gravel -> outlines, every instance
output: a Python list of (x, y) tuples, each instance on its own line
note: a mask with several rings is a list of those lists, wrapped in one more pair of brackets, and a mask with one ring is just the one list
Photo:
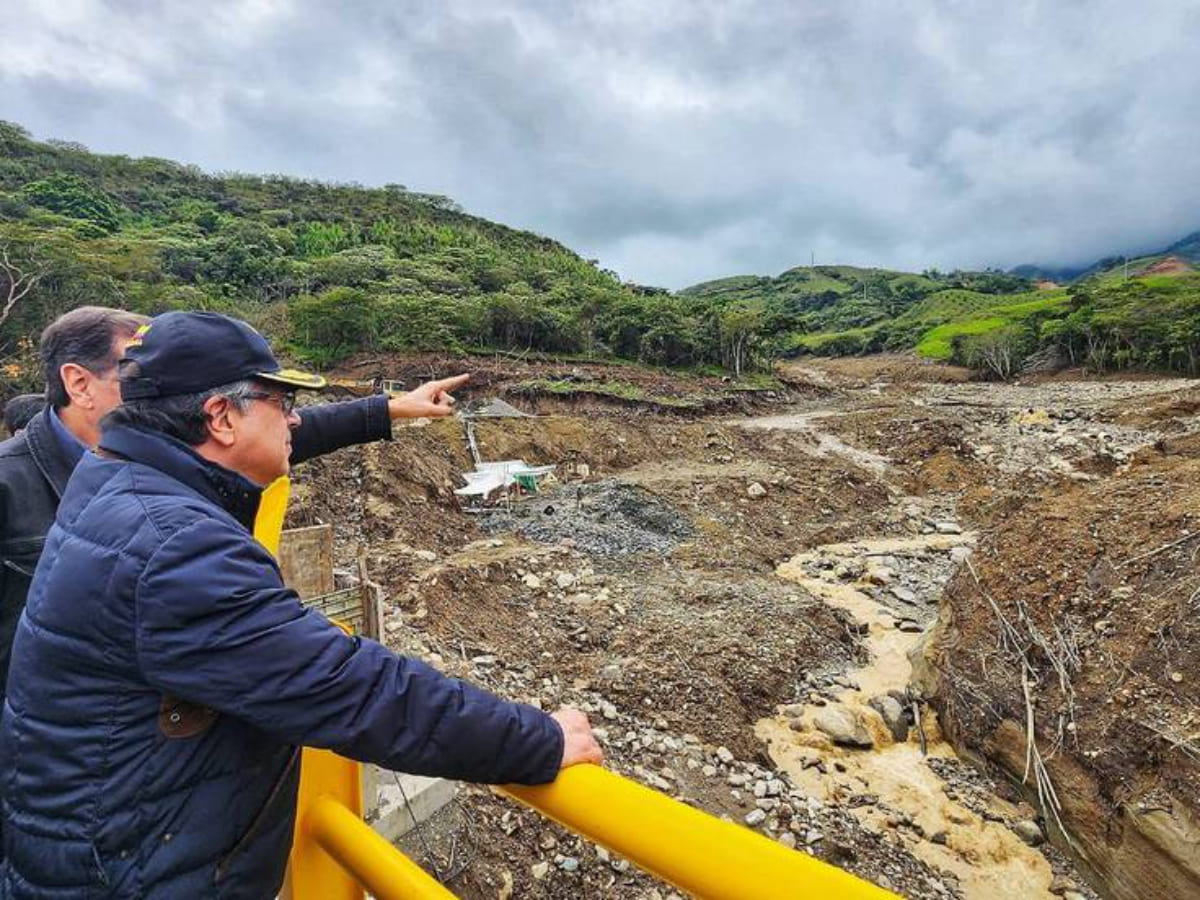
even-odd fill
[(563, 487), (514, 504), (510, 511), (496, 512), (486, 517), (481, 524), (488, 533), (516, 530), (529, 539), (545, 543), (571, 542), (576, 549), (601, 556), (666, 552), (695, 534), (691, 523), (673, 507), (642, 488), (609, 480), (589, 484)]

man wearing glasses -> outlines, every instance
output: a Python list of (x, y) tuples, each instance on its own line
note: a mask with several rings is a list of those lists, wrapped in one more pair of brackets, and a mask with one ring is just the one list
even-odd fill
[(167, 313), (138, 331), (120, 366), (122, 404), (105, 418), (97, 453), (85, 456), (71, 477), (16, 633), (7, 703), (0, 728), (0, 767), (7, 857), (0, 871), (0, 896), (75, 898), (273, 898), (281, 885), (294, 823), (300, 744), (328, 748), (350, 757), (409, 772), (488, 783), (543, 783), (571, 764), (602, 759), (584, 714), (570, 709), (548, 715), (531, 706), (509, 702), (361, 637), (350, 637), (302, 604), (251, 532), (263, 487), (288, 471), (299, 417), (292, 407), (294, 390), (321, 388), (322, 378), (280, 368), (264, 339), (243, 322), (209, 313)]

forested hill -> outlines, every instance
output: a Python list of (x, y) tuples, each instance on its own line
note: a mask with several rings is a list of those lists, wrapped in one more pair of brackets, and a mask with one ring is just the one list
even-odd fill
[(1199, 235), (1190, 235), (1160, 253), (1134, 259), (1115, 258), (1104, 261), (1068, 285), (1026, 279), (1011, 271), (909, 273), (839, 266), (794, 268), (775, 278), (749, 276), (721, 279), (685, 289), (680, 295), (728, 309), (761, 309), (766, 333), (776, 352), (848, 355), (914, 350), (925, 357), (965, 364), (1004, 378), (1032, 365), (1047, 368), (1081, 364), (1098, 371), (1125, 368), (1200, 374), (1200, 276), (1194, 265)]
[(450, 198), (414, 192), (398, 184), (374, 189), (270, 175), (210, 174), (170, 160), (94, 154), (78, 144), (35, 140), (18, 125), (0, 122), (0, 397), (35, 386), (34, 342), (43, 325), (65, 310), (91, 302), (151, 313), (174, 309), (212, 309), (245, 317), (293, 356), (327, 367), (358, 352), (421, 350), (543, 352), (563, 357), (618, 358), (660, 365), (722, 367), (740, 376), (782, 355), (863, 353), (907, 349), (988, 368), (996, 355), (1014, 365), (1042, 351), (1096, 366), (1141, 366), (1196, 371), (1200, 363), (1200, 284), (1185, 258), (1134, 260), (1127, 280), (1124, 268), (1097, 271), (1068, 289), (997, 271), (917, 274), (842, 266), (797, 267), (774, 278), (747, 276), (708, 282), (676, 293), (633, 285), (550, 239), (465, 214)]
[(0, 299), (21, 297), (0, 313), (0, 362), (15, 390), (15, 371), (28, 369), (30, 341), (56, 314), (85, 303), (116, 305), (148, 313), (185, 308), (215, 309), (243, 316), (297, 355), (326, 366), (357, 351), (424, 349), (494, 349), (621, 357), (668, 364), (721, 363), (720, 322), (664, 291), (621, 284), (617, 276), (550, 239), (467, 215), (449, 198), (413, 192), (397, 184), (375, 189), (268, 175), (210, 174), (170, 160), (94, 154), (78, 144), (35, 140), (18, 125), (0, 122), (0, 245), (10, 264), (0, 268)]

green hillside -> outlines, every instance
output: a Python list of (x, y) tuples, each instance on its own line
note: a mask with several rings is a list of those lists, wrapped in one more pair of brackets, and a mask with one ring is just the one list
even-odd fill
[(77, 144), (36, 140), (17, 125), (0, 122), (0, 395), (36, 384), (33, 346), (42, 327), (61, 312), (86, 303), (114, 305), (152, 314), (171, 309), (212, 309), (244, 316), (296, 357), (330, 366), (354, 354), (414, 350), (543, 353), (567, 358), (616, 359), (671, 366), (722, 367), (738, 376), (768, 367), (780, 355), (907, 351), (988, 368), (995, 356), (1020, 361), (1035, 352), (1049, 351), (1098, 368), (1140, 366), (1196, 372), (1200, 361), (1197, 276), (1188, 262), (1200, 239), (1192, 234), (1164, 253), (1129, 261), (1109, 259), (1071, 286), (1040, 292), (1029, 279), (996, 270), (914, 273), (848, 266), (796, 267), (774, 277), (734, 275), (675, 292), (632, 285), (551, 239), (466, 214), (451, 199), (392, 185), (376, 188), (310, 181), (276, 175), (210, 174), (170, 160), (94, 154)]
[[(112, 305), (148, 313), (190, 308), (226, 311), (246, 318), (297, 357), (328, 366), (355, 353), (404, 350), (507, 351), (630, 360), (663, 365), (724, 365), (738, 372), (767, 364), (762, 323), (750, 312), (701, 298), (676, 297), (665, 290), (622, 284), (618, 277), (553, 240), (466, 214), (449, 198), (412, 191), (398, 184), (377, 188), (312, 181), (276, 175), (210, 174), (170, 160), (94, 154), (78, 144), (36, 140), (18, 125), (0, 122), (0, 247), (10, 263), (0, 273), (0, 393), (33, 386), (36, 375), (31, 349), (41, 328), (58, 314), (85, 303)], [(33, 275), (32, 288), (5, 310), (3, 298), (23, 292)]]

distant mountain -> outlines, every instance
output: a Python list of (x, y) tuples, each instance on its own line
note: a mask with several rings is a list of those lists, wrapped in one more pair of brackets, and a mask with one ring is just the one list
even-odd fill
[(1168, 257), (1175, 257), (1195, 265), (1200, 263), (1200, 231), (1195, 231), (1163, 249), (1149, 252), (1134, 251), (1106, 256), (1086, 266), (1051, 266), (1035, 264), (1024, 264), (1009, 270), (1014, 275), (1033, 280), (1046, 280), (1062, 283), (1075, 281), (1124, 265), (1126, 259), (1133, 266), (1144, 269)]

